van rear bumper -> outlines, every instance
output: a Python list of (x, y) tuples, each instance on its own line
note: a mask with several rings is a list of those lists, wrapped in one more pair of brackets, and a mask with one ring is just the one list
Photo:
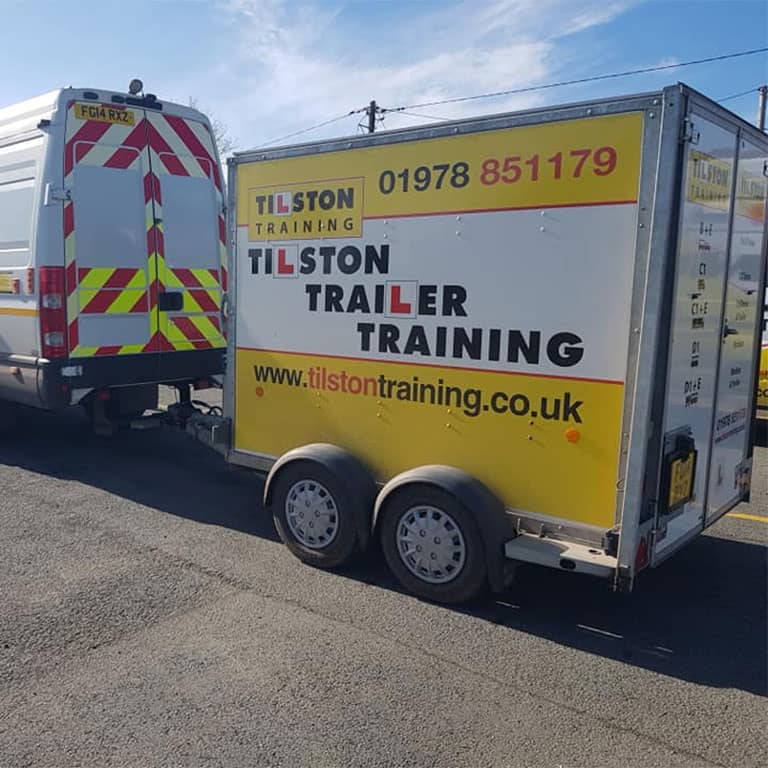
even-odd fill
[(147, 384), (171, 384), (191, 381), (224, 373), (225, 348), (151, 354), (82, 358), (63, 360), (37, 360), (37, 377), (38, 407), (49, 409), (58, 409), (78, 401), (79, 397), (72, 395), (77, 390), (87, 390)]

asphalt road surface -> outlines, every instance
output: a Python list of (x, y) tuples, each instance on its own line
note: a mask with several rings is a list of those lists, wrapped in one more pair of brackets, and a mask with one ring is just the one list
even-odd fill
[(278, 543), (271, 521), (259, 508), (260, 478), (228, 469), (216, 455), (177, 432), (133, 432), (106, 439), (92, 436), (80, 417), (34, 415), (14, 434), (0, 439), (0, 768), (94, 766), (291, 766), (522, 766), (526, 768), (724, 766), (763, 767), (768, 749), (766, 682), (766, 546), (768, 535), (768, 449), (758, 449), (753, 502), (722, 521), (662, 567), (645, 574), (633, 596), (612, 596), (600, 581), (527, 566), (508, 593), (459, 611), (423, 603), (398, 591), (375, 552), (363, 564), (340, 573), (323, 573), (300, 564)]

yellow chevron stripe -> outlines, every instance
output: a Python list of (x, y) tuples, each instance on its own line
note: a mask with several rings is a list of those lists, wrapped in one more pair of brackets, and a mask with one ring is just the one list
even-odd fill
[(74, 357), (93, 357), (98, 349), (98, 347), (93, 347), (77, 346), (70, 354)]
[(103, 314), (114, 314), (129, 313), (131, 309), (145, 292), (144, 288), (138, 290), (118, 289), (88, 289), (79, 291), (80, 305), (83, 309), (97, 296), (102, 293), (109, 293), (113, 300), (110, 306)]
[(122, 346), (118, 354), (122, 355), (131, 354), (139, 354), (143, 352), (145, 344), (139, 345), (126, 345)]
[[(79, 281), (80, 289), (99, 289), (103, 288), (117, 270), (116, 268), (107, 267), (103, 268), (93, 268)], [(128, 289), (144, 288), (147, 283), (147, 276), (145, 270), (139, 269), (135, 275), (130, 279), (126, 287)]]
[[(200, 314), (198, 315), (184, 315), (185, 319), (189, 320), (197, 329), (199, 339), (208, 341), (215, 346), (224, 346), (224, 341), (219, 331), (210, 319), (209, 315)], [(172, 317), (168, 319), (168, 329), (165, 336), (172, 342), (179, 341), (186, 341), (188, 337), (173, 323)]]
[(80, 289), (85, 290), (90, 289), (97, 290), (103, 287), (115, 271), (114, 268), (106, 267), (108, 268), (96, 268), (92, 269), (79, 281)]
[(203, 288), (218, 288), (219, 284), (218, 280), (211, 273), (208, 269), (202, 269), (196, 268), (190, 270), (195, 277), (200, 283)]

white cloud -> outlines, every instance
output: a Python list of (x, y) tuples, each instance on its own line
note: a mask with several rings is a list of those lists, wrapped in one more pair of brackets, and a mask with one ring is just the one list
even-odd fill
[[(592, 0), (505, 0), (444, 2), (440, 7), (406, 4), (407, 16), (380, 24), (376, 6), (332, 4), (331, 0), (221, 0), (219, 7), (227, 27), (230, 53), (204, 83), (205, 104), (230, 127), (241, 148), (254, 146), (365, 105), (374, 97), (384, 108), (433, 101), (454, 97), (524, 87), (545, 82), (568, 65), (561, 52), (565, 37), (610, 21), (632, 4), (634, 0), (609, 2)], [(541, 95), (532, 93), (491, 100), (423, 108), (420, 112), (448, 118), (484, 112), (523, 108), (541, 103)], [(304, 138), (310, 139), (355, 132), (357, 118), (346, 119)], [(419, 122), (407, 116), (393, 114), (386, 117), (385, 128)]]

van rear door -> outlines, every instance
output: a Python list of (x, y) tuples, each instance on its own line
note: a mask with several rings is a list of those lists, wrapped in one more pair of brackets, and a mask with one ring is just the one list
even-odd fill
[(143, 371), (152, 378), (175, 378), (167, 353), (225, 347), (220, 313), (226, 282), (226, 256), (224, 210), (220, 169), (209, 128), (202, 118), (194, 120), (192, 111), (177, 107), (185, 116), (173, 115), (174, 105), (156, 103), (156, 109), (75, 100), (68, 105), (64, 184), (70, 196), (64, 210), (66, 283), (70, 358), (156, 353), (155, 362)]
[(147, 111), (151, 170), (157, 182), (154, 196), (155, 236), (155, 264), (158, 292), (159, 320), (164, 352), (225, 347), (221, 320), (222, 297), (226, 279), (226, 255), (224, 209), (220, 169), (209, 128), (204, 122), (173, 114)]
[(148, 231), (151, 227), (152, 201), (144, 110), (103, 103), (73, 101), (68, 104), (64, 168), (64, 186), (70, 196), (64, 207), (64, 226), (69, 356), (75, 358), (136, 354), (153, 351), (156, 345), (151, 291), (154, 279), (148, 260)]

